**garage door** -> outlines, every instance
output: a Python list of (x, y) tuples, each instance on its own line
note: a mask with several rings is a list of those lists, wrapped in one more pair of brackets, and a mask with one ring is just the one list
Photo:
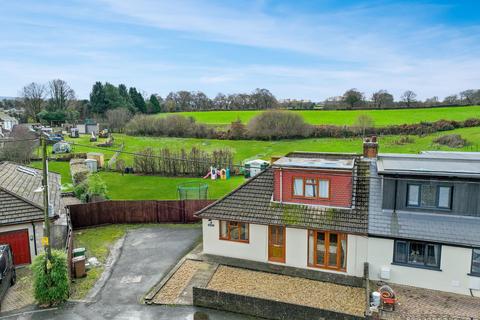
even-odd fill
[(9, 244), (12, 249), (14, 256), (14, 261), (15, 265), (27, 264), (31, 263), (29, 238), (27, 229), (22, 230), (18, 230), (4, 233), (0, 233), (0, 244)]

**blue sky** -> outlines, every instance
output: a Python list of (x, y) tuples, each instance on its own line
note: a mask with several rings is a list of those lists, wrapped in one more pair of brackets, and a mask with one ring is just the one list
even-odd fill
[(358, 88), (368, 96), (377, 89), (387, 89), (397, 97), (407, 89), (414, 90), (421, 99), (436, 95), (441, 98), (464, 89), (480, 87), (480, 1), (368, 1), (298, 0), (216, 1), (196, 0), (160, 1), (138, 0), (14, 1), (0, 0), (0, 96), (16, 96), (23, 85), (33, 81), (44, 82), (58, 77), (69, 82), (80, 98), (87, 98), (94, 81), (106, 81), (116, 84), (122, 83), (164, 96), (174, 90), (200, 90), (213, 97), (217, 93), (249, 92), (258, 87), (270, 89), (278, 98), (301, 98), (320, 100), (337, 95), (352, 87)]

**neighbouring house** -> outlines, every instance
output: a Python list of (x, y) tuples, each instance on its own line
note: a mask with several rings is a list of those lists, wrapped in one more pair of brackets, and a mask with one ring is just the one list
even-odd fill
[(379, 154), (377, 161), (371, 163), (371, 180), (369, 226), (369, 248), (370, 278), (377, 280), (469, 295), (480, 296), (480, 153), (452, 152), (424, 152), (415, 155), (392, 154)]
[(207, 254), (254, 261), (274, 266), (279, 265), (329, 274), (332, 281), (364, 276), (364, 264), (368, 262), (370, 279), (480, 297), (480, 153), (427, 151), (419, 154), (379, 154), (377, 139), (367, 139), (363, 146), (363, 155), (347, 154), (295, 152), (278, 159), (269, 167), (226, 196), (197, 213), (203, 221), (203, 251)]
[(315, 270), (345, 278), (351, 277), (360, 278), (364, 276), (364, 264), (367, 259), (368, 239), (369, 161), (363, 159), (360, 155), (346, 154), (294, 152), (275, 161), (272, 166), (257, 175), (222, 199), (202, 210), (197, 215), (203, 219), (203, 247), (204, 253), (310, 270)]
[(2, 130), (12, 131), (13, 127), (19, 123), (17, 119), (6, 114), (0, 112), (0, 126)]
[[(29, 264), (37, 254), (43, 250), (41, 240), (43, 236), (43, 225), (44, 215), (43, 194), (40, 190), (42, 183), (42, 171), (28, 167), (21, 166), (10, 162), (0, 162), (0, 244), (6, 243), (10, 244), (14, 254), (14, 261), (16, 265)], [(53, 173), (49, 173), (48, 180), (49, 189), (50, 215), (52, 220), (65, 215), (63, 203), (61, 198), (60, 183), (60, 175)], [(52, 243), (56, 235), (52, 234), (52, 239)], [(56, 231), (52, 228), (52, 233)]]
[(76, 128), (80, 134), (90, 134), (93, 132), (94, 134), (98, 134), (100, 130), (100, 128), (99, 124), (95, 121), (91, 119), (85, 119), (84, 123), (78, 124), (77, 123)]

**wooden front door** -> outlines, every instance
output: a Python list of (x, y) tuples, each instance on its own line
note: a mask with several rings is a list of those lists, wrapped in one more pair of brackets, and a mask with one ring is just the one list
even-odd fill
[(285, 263), (285, 243), (286, 241), (285, 236), (285, 226), (269, 226), (268, 247), (268, 257), (269, 261)]

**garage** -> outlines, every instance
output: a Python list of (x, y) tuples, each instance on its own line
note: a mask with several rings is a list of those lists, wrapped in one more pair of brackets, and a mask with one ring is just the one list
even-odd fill
[(31, 264), (30, 247), (28, 229), (23, 229), (14, 231), (0, 233), (0, 244), (9, 244), (12, 249), (14, 256), (14, 265)]

